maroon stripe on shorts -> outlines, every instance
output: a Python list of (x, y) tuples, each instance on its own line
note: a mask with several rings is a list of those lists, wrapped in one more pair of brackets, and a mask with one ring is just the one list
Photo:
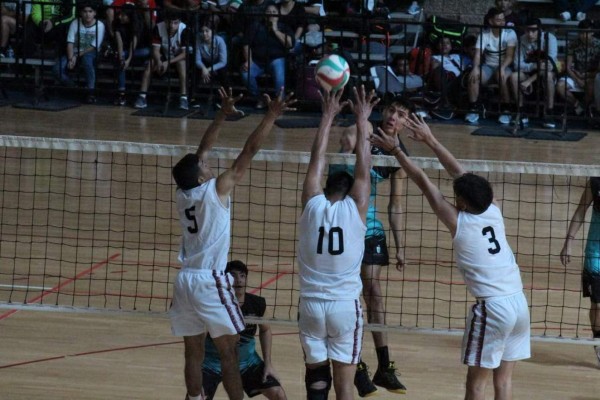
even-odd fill
[(481, 360), (484, 341), (486, 329), (487, 321), (487, 317), (486, 302), (482, 300), (481, 306), (482, 304), (481, 311), (481, 329), (477, 345), (476, 361), (476, 365), (479, 366), (481, 365)]
[(473, 315), (469, 329), (469, 331), (465, 353), (463, 361), (464, 364), (468, 364), (468, 361), (471, 355), (471, 352), (473, 344), (474, 337), (475, 325), (477, 317), (476, 309), (478, 305), (479, 304), (474, 304), (472, 307), (472, 315)]
[[(235, 295), (232, 290), (228, 279), (226, 275), (215, 270), (213, 272), (213, 276), (221, 302), (225, 307), (231, 322), (238, 333), (242, 332), (245, 328), (242, 314), (235, 301)], [(227, 283), (223, 286), (223, 279)]]
[(356, 321), (354, 333), (353, 350), (351, 363), (356, 365), (359, 361), (360, 355), (359, 349), (359, 345), (362, 340), (361, 330), (360, 323), (360, 318), (361, 310), (359, 300), (355, 300), (355, 309)]

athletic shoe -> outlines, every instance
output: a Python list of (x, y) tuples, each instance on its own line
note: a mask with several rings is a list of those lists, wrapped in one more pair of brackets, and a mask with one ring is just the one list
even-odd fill
[(574, 111), (577, 116), (581, 116), (585, 111), (585, 108), (579, 103), (577, 103), (577, 105), (574, 110)]
[(124, 106), (126, 103), (126, 99), (125, 94), (121, 93), (115, 99), (114, 104), (118, 106)]
[(473, 124), (477, 123), (479, 119), (479, 114), (476, 112), (470, 112), (466, 114), (465, 119), (466, 122)]
[(547, 117), (545, 118), (544, 118), (542, 126), (545, 128), (551, 129), (555, 129), (556, 127), (556, 123), (554, 119)]
[(187, 97), (180, 97), (179, 106), (180, 109), (183, 110), (189, 110), (188, 100)]
[(413, 1), (409, 8), (408, 7), (407, 13), (410, 15), (415, 15), (419, 14), (421, 9), (417, 1)]
[(450, 120), (454, 117), (454, 113), (451, 107), (440, 107), (432, 110), (431, 113), (434, 117), (444, 120)]
[(566, 11), (565, 11), (560, 14), (561, 21), (566, 22), (570, 20), (571, 19), (571, 15), (570, 12)]
[(594, 348), (596, 355), (599, 366), (600, 366), (600, 346), (594, 346)]
[(259, 99), (256, 104), (255, 107), (257, 110), (261, 110), (266, 108), (266, 104), (264, 100), (260, 99)]
[(368, 371), (368, 366), (362, 361), (358, 363), (354, 379), (354, 384), (358, 391), (359, 397), (369, 397), (375, 395), (377, 391), (377, 388), (370, 379)]
[(373, 383), (378, 386), (382, 387), (393, 393), (405, 394), (407, 390), (405, 386), (399, 381), (396, 375), (396, 371), (395, 362), (391, 361), (388, 366), (385, 370), (378, 369), (373, 378)]
[(581, 21), (585, 20), (587, 16), (586, 17), (586, 13), (580, 12), (579, 11), (576, 15), (576, 19), (577, 21)]
[(511, 120), (511, 115), (506, 112), (505, 112), (499, 116), (498, 121), (501, 124), (506, 125), (510, 124)]
[(96, 97), (92, 94), (88, 94), (86, 98), (86, 103), (89, 104), (95, 104), (97, 101)]
[(520, 129), (521, 127), (525, 128), (529, 126), (529, 121), (528, 117), (524, 116), (526, 117), (521, 117), (519, 121), (515, 120), (514, 119), (514, 123), (518, 124)]
[(147, 107), (147, 102), (145, 97), (139, 96), (138, 97), (135, 102), (134, 107), (138, 109), (143, 109)]

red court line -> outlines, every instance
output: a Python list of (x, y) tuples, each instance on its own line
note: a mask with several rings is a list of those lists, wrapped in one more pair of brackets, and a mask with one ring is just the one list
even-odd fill
[[(90, 268), (81, 272), (74, 277), (67, 280), (49, 290), (43, 292), (43, 293), (32, 299), (27, 301), (29, 303), (33, 303), (38, 301), (42, 299), (48, 295), (56, 292), (56, 291), (82, 277), (89, 274), (98, 268), (105, 265), (109, 262), (113, 260), (121, 255), (121, 253), (116, 253), (104, 260), (95, 264)], [(19, 310), (11, 310), (3, 314), (0, 314), (0, 321), (16, 313)]]
[(260, 289), (264, 288), (269, 285), (275, 281), (288, 274), (290, 274), (286, 272), (282, 272), (271, 278), (263, 282), (259, 287), (252, 289), (249, 293), (253, 294), (257, 293)]

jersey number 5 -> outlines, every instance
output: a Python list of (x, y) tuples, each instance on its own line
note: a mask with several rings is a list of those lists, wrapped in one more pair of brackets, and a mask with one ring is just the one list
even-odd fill
[(198, 231), (198, 225), (194, 214), (195, 212), (195, 206), (192, 206), (192, 207), (185, 209), (185, 214), (188, 220), (193, 221), (193, 226), (188, 226), (187, 229), (189, 233), (197, 233)]
[[(338, 255), (344, 253), (343, 236), (343, 232), (342, 228), (338, 227), (334, 227), (330, 229), (328, 237), (328, 253), (332, 255)], [(323, 243), (325, 231), (323, 226), (319, 228), (319, 236), (317, 248), (317, 253), (322, 254), (323, 247)], [(337, 237), (337, 249), (334, 249), (334, 242)]]
[[(487, 249), (490, 254), (496, 254), (500, 252), (501, 248), (499, 243), (496, 239), (494, 229), (490, 226), (483, 228), (482, 233), (483, 236), (486, 236), (489, 242), (495, 246)], [(489, 238), (488, 236), (489, 233)]]

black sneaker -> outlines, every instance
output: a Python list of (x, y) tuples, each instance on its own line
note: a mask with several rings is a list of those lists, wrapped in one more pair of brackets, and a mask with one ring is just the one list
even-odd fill
[(391, 392), (401, 394), (405, 394), (407, 390), (405, 386), (398, 380), (396, 371), (395, 362), (391, 361), (388, 366), (385, 370), (378, 369), (375, 374), (373, 378), (373, 383), (386, 389)]
[(377, 391), (376, 387), (371, 380), (369, 376), (368, 369), (367, 365), (362, 361), (358, 363), (356, 371), (354, 380), (354, 384), (358, 391), (359, 397), (369, 397), (375, 395)]

